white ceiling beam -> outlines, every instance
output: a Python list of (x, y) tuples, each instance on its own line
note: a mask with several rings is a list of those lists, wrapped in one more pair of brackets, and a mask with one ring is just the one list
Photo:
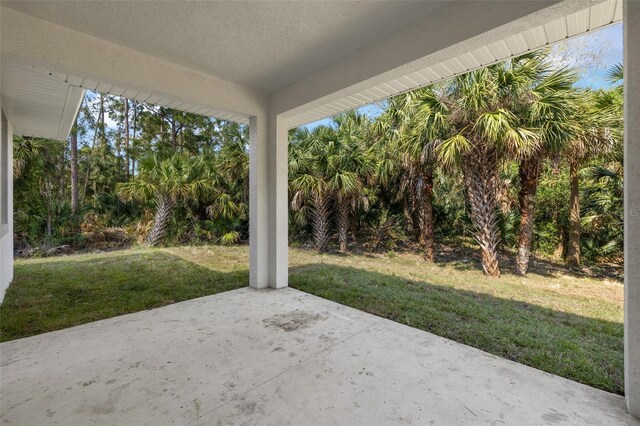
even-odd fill
[[(590, 24), (604, 26), (616, 20), (618, 0), (566, 0), (561, 2), (549, 1), (498, 1), (454, 2), (437, 10), (431, 15), (382, 41), (359, 52), (277, 92), (272, 96), (272, 107), (289, 120), (291, 126), (303, 124), (311, 117), (315, 120), (324, 118), (325, 106), (366, 93), (375, 95), (374, 102), (404, 91), (398, 84), (407, 75), (422, 76), (417, 86), (406, 87), (409, 90), (478, 68), (577, 34), (593, 29)], [(550, 33), (562, 38), (550, 40)], [(594, 9), (596, 17), (588, 12), (590, 8)], [(408, 86), (406, 79), (401, 85)], [(558, 28), (560, 22), (565, 28)]]

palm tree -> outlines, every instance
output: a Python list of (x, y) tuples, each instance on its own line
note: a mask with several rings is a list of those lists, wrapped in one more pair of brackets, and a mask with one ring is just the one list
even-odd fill
[(373, 172), (374, 164), (363, 142), (367, 133), (368, 119), (355, 111), (336, 116), (332, 126), (319, 126), (311, 131), (303, 130), (296, 131), (291, 139), (289, 160), (290, 188), (292, 192), (292, 209), (299, 214), (296, 219), (303, 221), (307, 214), (311, 219), (316, 249), (320, 252), (325, 251), (331, 237), (332, 218), (336, 213), (335, 224), (337, 229), (340, 251), (347, 252), (348, 233), (354, 213), (359, 206), (367, 207), (366, 180)]
[(605, 154), (611, 151), (615, 144), (616, 138), (615, 128), (621, 126), (620, 119), (621, 115), (616, 105), (604, 105), (602, 96), (597, 92), (583, 91), (577, 102), (576, 113), (573, 117), (574, 123), (574, 135), (567, 145), (565, 155), (569, 164), (570, 193), (569, 206), (570, 212), (569, 221), (568, 244), (566, 258), (568, 264), (575, 267), (579, 267), (581, 263), (580, 239), (581, 231), (581, 222), (579, 176), (580, 168), (589, 157)]
[(365, 115), (352, 111), (333, 118), (336, 129), (336, 138), (329, 155), (329, 176), (330, 188), (334, 195), (337, 217), (336, 223), (338, 234), (340, 252), (347, 252), (347, 237), (353, 215), (358, 205), (363, 205), (366, 211), (368, 207), (368, 199), (365, 194), (366, 187), (365, 182), (367, 178), (373, 174), (373, 163), (368, 151), (363, 143), (369, 122)]
[(13, 176), (15, 181), (18, 181), (22, 176), (29, 164), (41, 158), (47, 149), (47, 144), (46, 140), (38, 138), (29, 138), (17, 137), (14, 139), (13, 158)]
[[(388, 178), (393, 174), (397, 175), (397, 196), (402, 203), (406, 221), (417, 233), (417, 240), (424, 249), (423, 256), (426, 261), (434, 261), (434, 253), (433, 188), (433, 179), (436, 161), (433, 151), (433, 143), (438, 137), (438, 126), (433, 123), (436, 112), (430, 108), (430, 101), (433, 97), (433, 88), (427, 88), (400, 95), (391, 99), (384, 114), (379, 118), (374, 129), (380, 146), (379, 150), (383, 155), (380, 165), (384, 182), (389, 183)], [(387, 153), (391, 153), (390, 157), (383, 157)]]
[(585, 230), (593, 235), (592, 243), (587, 246), (597, 247), (597, 256), (602, 257), (623, 252), (623, 228), (624, 215), (623, 198), (624, 189), (623, 180), (623, 147), (621, 143), (617, 143), (615, 148), (611, 154), (606, 156), (608, 160), (605, 164), (589, 166), (581, 171), (581, 174), (590, 184), (583, 190), (581, 196), (584, 201), (584, 214), (580, 221)]
[(238, 242), (241, 238), (242, 224), (245, 224), (248, 217), (249, 173), (248, 140), (248, 128), (234, 123), (225, 123), (220, 131), (222, 139), (220, 148), (214, 160), (209, 162), (214, 165), (214, 172), (211, 176), (215, 190), (211, 192), (212, 197), (208, 201), (207, 213), (213, 219), (222, 219), (224, 223), (220, 242), (224, 244), (230, 244)]
[(169, 221), (178, 202), (200, 197), (211, 189), (212, 181), (210, 174), (202, 157), (191, 158), (182, 154), (175, 154), (166, 159), (161, 159), (156, 156), (148, 158), (140, 162), (140, 171), (138, 176), (130, 182), (119, 184), (118, 192), (123, 199), (147, 201), (153, 199), (155, 203), (155, 214), (153, 226), (144, 239), (149, 246), (155, 246), (161, 243), (166, 233)]
[[(289, 169), (292, 210), (299, 212), (303, 211), (307, 212), (311, 220), (315, 243), (315, 247), (318, 252), (325, 252), (330, 238), (330, 225), (332, 201), (332, 195), (328, 176), (330, 167), (326, 150), (335, 141), (333, 129), (327, 126), (319, 126), (310, 131), (303, 131), (291, 142)], [(307, 216), (302, 214), (301, 219)]]
[(554, 70), (552, 65), (547, 59), (545, 51), (529, 56), (505, 70), (505, 74), (523, 74), (530, 82), (530, 89), (525, 89), (527, 93), (517, 93), (513, 100), (515, 109), (526, 125), (534, 129), (538, 135), (539, 146), (527, 154), (519, 161), (518, 168), (520, 183), (519, 199), (520, 222), (516, 260), (516, 273), (526, 275), (530, 259), (534, 222), (535, 196), (537, 191), (543, 161), (545, 157), (558, 155), (573, 135), (573, 115), (576, 92), (573, 86), (577, 76), (569, 69)]
[(435, 142), (435, 152), (442, 164), (449, 167), (456, 166), (462, 170), (464, 184), (471, 211), (471, 219), (476, 230), (475, 237), (481, 249), (483, 273), (497, 278), (500, 274), (497, 252), (500, 236), (496, 198), (500, 169), (505, 160), (522, 158), (536, 148), (538, 143), (536, 134), (519, 120), (512, 108), (513, 93), (521, 93), (528, 82), (524, 79), (508, 79), (504, 71), (514, 64), (507, 62), (482, 69), (457, 77), (433, 89), (433, 96), (425, 105), (439, 133), (445, 135), (444, 140)]

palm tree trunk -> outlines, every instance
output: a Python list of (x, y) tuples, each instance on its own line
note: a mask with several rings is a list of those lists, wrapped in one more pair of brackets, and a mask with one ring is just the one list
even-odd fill
[(347, 240), (350, 221), (351, 204), (347, 198), (341, 197), (338, 200), (337, 222), (339, 242), (340, 248), (339, 247), (340, 252), (345, 253), (347, 252)]
[(425, 239), (424, 241), (425, 233), (423, 232), (424, 226), (424, 212), (421, 205), (422, 191), (420, 179), (413, 178), (411, 184), (410, 205), (413, 219), (412, 228), (419, 246), (424, 247), (425, 245)]
[(50, 238), (52, 235), (52, 213), (50, 208), (48, 208), (47, 213), (46, 229), (45, 232), (46, 236)]
[(414, 222), (414, 218), (409, 207), (406, 194), (402, 198), (403, 216), (406, 223), (407, 228), (409, 228), (411, 232), (413, 232)]
[(316, 248), (319, 253), (326, 251), (330, 236), (329, 224), (330, 218), (330, 198), (326, 196), (316, 196), (313, 204), (313, 208), (311, 212), (312, 220), (312, 225), (316, 244)]
[(570, 167), (570, 197), (569, 204), (570, 212), (569, 223), (568, 242), (566, 262), (570, 265), (576, 267), (580, 267), (580, 236), (581, 232), (580, 223), (579, 183), (578, 176), (578, 164), (574, 162), (571, 162)]
[(527, 271), (530, 259), (534, 221), (535, 197), (539, 180), (541, 161), (540, 157), (537, 153), (532, 156), (521, 161), (519, 167), (519, 174), (521, 186), (519, 196), (520, 218), (520, 224), (518, 242), (518, 251), (516, 257), (516, 273), (520, 275), (525, 275)]
[(76, 214), (78, 207), (78, 141), (77, 116), (76, 121), (72, 129), (70, 141), (71, 145), (71, 208), (72, 214)]
[(128, 181), (130, 174), (130, 153), (129, 155), (130, 147), (129, 122), (129, 100), (125, 98), (124, 101), (124, 129), (125, 151), (125, 159), (126, 166), (125, 168), (126, 172), (125, 174)]
[(162, 241), (166, 233), (166, 230), (175, 204), (172, 198), (166, 195), (158, 195), (156, 199), (156, 212), (153, 227), (147, 235), (146, 238), (146, 243), (151, 246), (156, 246)]
[(422, 192), (421, 196), (422, 200), (422, 227), (421, 231), (424, 248), (424, 259), (430, 262), (434, 262), (434, 236), (433, 213), (433, 205), (432, 201), (433, 193), (433, 172), (429, 170), (423, 174)]
[(490, 151), (477, 149), (463, 160), (463, 170), (466, 190), (471, 209), (471, 218), (476, 229), (475, 238), (481, 249), (483, 273), (494, 278), (500, 276), (497, 248), (500, 241), (499, 229), (497, 225), (498, 219), (496, 200), (497, 180), (498, 167), (496, 154)]

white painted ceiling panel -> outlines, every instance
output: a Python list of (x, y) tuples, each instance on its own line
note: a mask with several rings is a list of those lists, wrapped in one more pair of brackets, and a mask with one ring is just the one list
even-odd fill
[(432, 68), (426, 68), (423, 70), (418, 72), (421, 74), (425, 76), (426, 81), (430, 83), (434, 81), (436, 81), (442, 78), (441, 75), (437, 74)]
[(528, 44), (535, 46), (543, 46), (549, 43), (546, 37), (544, 26), (540, 26), (531, 29), (524, 32), (524, 36), (525, 40), (528, 40)]
[[(248, 118), (238, 115), (211, 109), (202, 105), (193, 105), (179, 100), (137, 91), (133, 89), (126, 88), (62, 73), (51, 72), (27, 65), (23, 65), (3, 60), (2, 67), (2, 97), (8, 111), (12, 108), (16, 112), (10, 117), (18, 134), (45, 137), (55, 139), (66, 139), (72, 124), (62, 126), (63, 133), (53, 135), (51, 129), (60, 127), (60, 121), (53, 127), (53, 121), (60, 118), (65, 106), (62, 99), (66, 94), (73, 94), (80, 97), (77, 101), (76, 114), (79, 107), (84, 90), (94, 90), (102, 93), (125, 97), (129, 99), (154, 105), (167, 106), (172, 108), (241, 123), (248, 124)], [(361, 102), (354, 102), (338, 108), (342, 110), (357, 106)], [(13, 101), (13, 105), (9, 106), (12, 98), (20, 101)], [(29, 105), (33, 105), (33, 109), (29, 114)], [(74, 121), (75, 116), (66, 119)], [(28, 123), (30, 113), (32, 123)]]
[(622, 21), (623, 17), (623, 3), (622, 1), (618, 1), (616, 5), (614, 15), (614, 19), (613, 17), (614, 22)]
[(546, 24), (544, 27), (549, 41), (550, 40), (562, 40), (568, 36), (567, 31), (566, 18), (562, 17)]
[(588, 31), (589, 27), (589, 20), (590, 10), (586, 9), (581, 11), (568, 16), (567, 15), (568, 35), (569, 37), (578, 35)]
[(469, 70), (470, 68), (465, 65), (461, 62), (462, 58), (454, 58), (450, 60), (443, 63), (446, 67), (448, 69), (454, 74), (458, 74), (463, 73)]
[(39, 137), (52, 139), (65, 140), (73, 124), (84, 95), (84, 90), (70, 86), (63, 81), (29, 65), (11, 62), (3, 58), (1, 69), (2, 80), (0, 86), (0, 93), (3, 105), (16, 135)]
[(589, 28), (597, 28), (603, 25), (605, 25), (613, 21), (616, 7), (616, 2), (605, 2), (598, 4), (594, 5), (591, 9), (590, 17), (590, 21)]
[(480, 68), (486, 64), (492, 63), (497, 59), (487, 45), (470, 53), (471, 58), (476, 58), (479, 63)]
[(505, 59), (513, 54), (505, 40), (500, 41), (489, 45), (490, 49), (497, 61)]
[(512, 54), (515, 52), (522, 53), (528, 51), (530, 48), (525, 37), (524, 33), (522, 33), (506, 38), (505, 40)]

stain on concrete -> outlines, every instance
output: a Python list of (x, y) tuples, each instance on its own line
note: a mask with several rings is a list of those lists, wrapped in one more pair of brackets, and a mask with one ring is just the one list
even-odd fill
[(200, 417), (201, 406), (201, 402), (198, 398), (194, 398), (193, 401), (195, 409), (195, 413), (197, 419), (198, 418)]
[(569, 418), (565, 415), (561, 413), (555, 412), (550, 412), (552, 413), (547, 413), (541, 416), (542, 420), (548, 423), (552, 424), (556, 424), (558, 423), (567, 421)]
[(264, 410), (260, 407), (259, 407), (255, 401), (243, 401), (238, 404), (234, 407), (239, 411), (239, 415), (245, 416), (246, 415), (251, 415), (257, 412), (264, 415)]
[(116, 400), (117, 402), (117, 396), (110, 395), (104, 402), (93, 405), (89, 408), (91, 414), (96, 415), (103, 415), (112, 413), (114, 411)]
[(87, 381), (81, 383), (81, 385), (82, 387), (86, 387), (96, 382), (97, 381), (97, 377), (96, 379), (95, 377)]
[(289, 313), (283, 314), (276, 314), (269, 318), (263, 320), (267, 327), (276, 327), (288, 332), (309, 327), (312, 323), (326, 319), (326, 316), (318, 314), (314, 314), (307, 312), (296, 310)]

